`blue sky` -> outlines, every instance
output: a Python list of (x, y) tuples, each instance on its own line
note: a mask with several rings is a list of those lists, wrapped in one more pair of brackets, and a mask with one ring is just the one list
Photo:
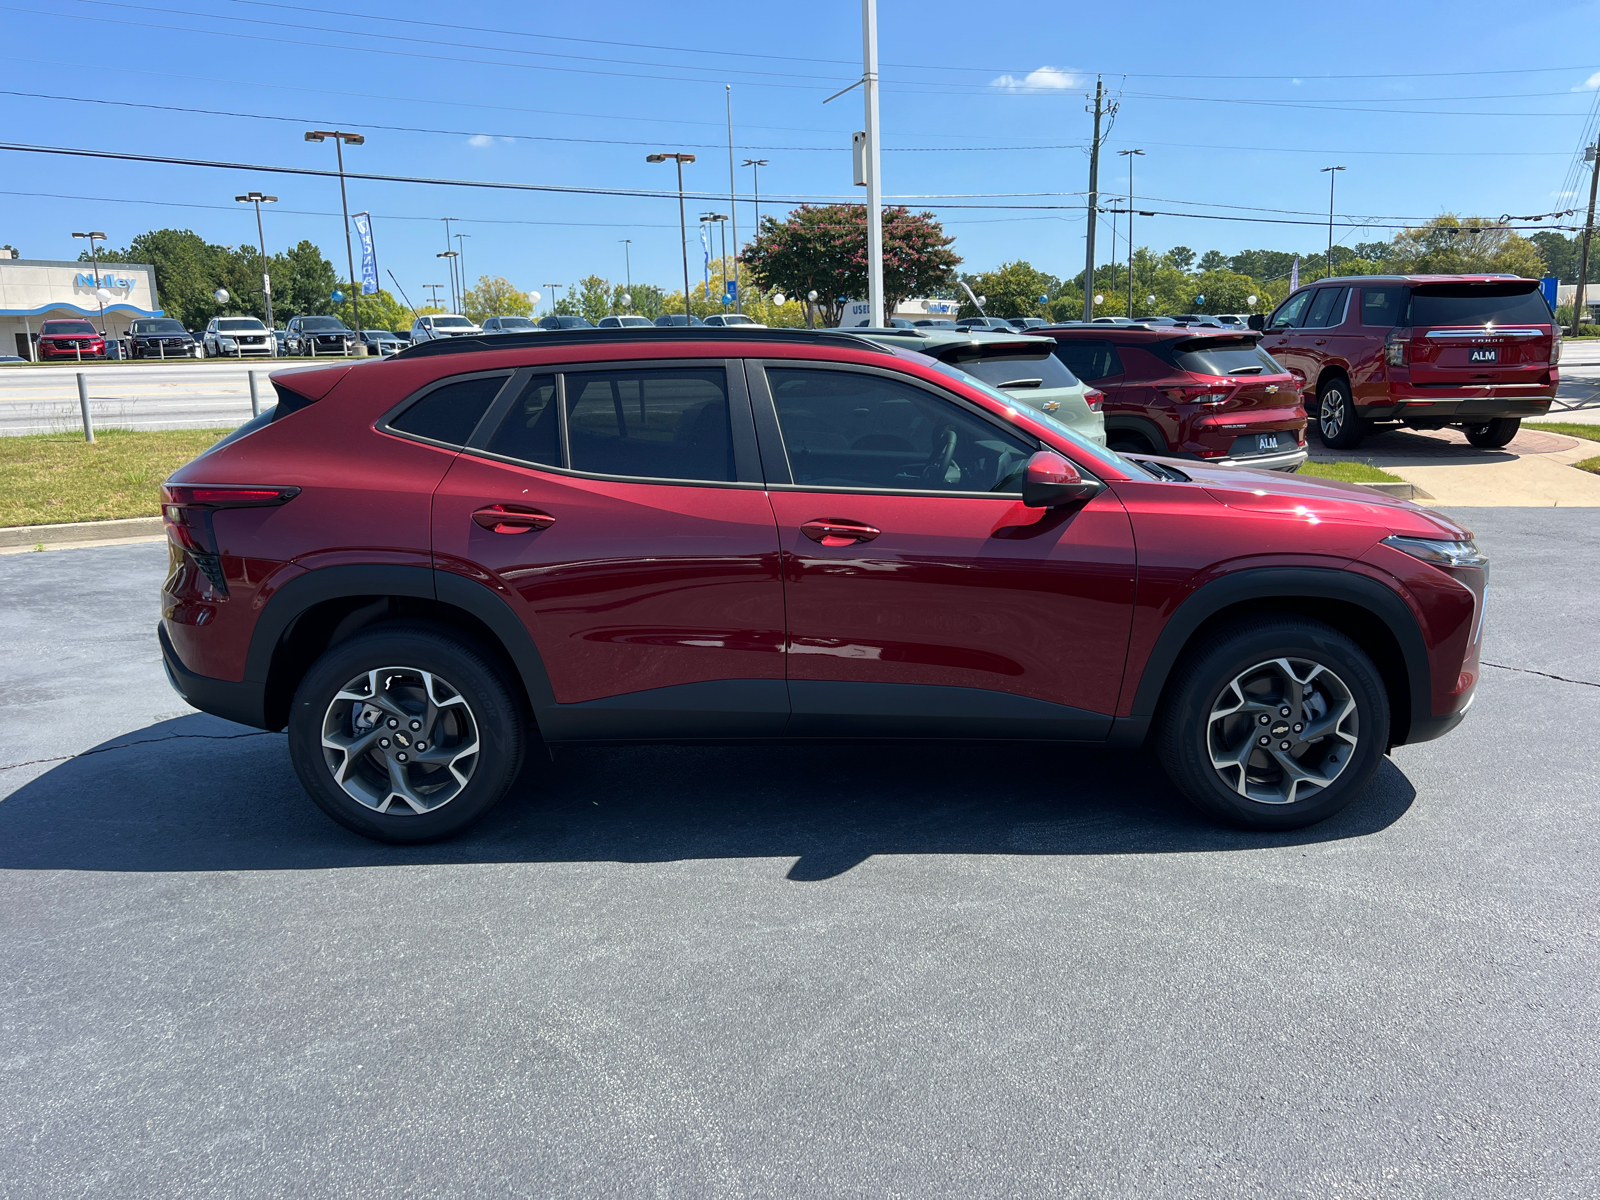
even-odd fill
[[(1184, 4), (995, 6), (880, 0), (885, 195), (937, 211), (972, 271), (1020, 257), (1061, 276), (1082, 269), (1089, 118), (1083, 107), (1098, 71), (1120, 105), (1103, 159), (1102, 186), (1125, 192), (1128, 160), (1114, 151), (1139, 147), (1134, 188), (1141, 208), (1207, 215), (1141, 218), (1136, 241), (1156, 247), (1317, 249), (1326, 241), (1327, 165), (1339, 164), (1337, 211), (1374, 221), (1336, 234), (1346, 243), (1387, 238), (1390, 224), (1449, 211), (1482, 215), (1543, 213), (1577, 204), (1575, 160), (1600, 98), (1600, 4)], [(860, 74), (860, 4), (846, 0), (681, 8), (619, 0), (603, 5), (444, 5), (405, 1), (177, 0), (160, 7), (121, 0), (40, 0), (7, 9), (0, 49), (4, 141), (300, 167), (331, 167), (333, 147), (303, 141), (305, 128), (338, 127), (366, 133), (367, 145), (346, 151), (352, 171), (614, 189), (660, 189), (673, 183), (672, 168), (644, 162), (651, 149), (695, 152), (685, 182), (725, 199), (690, 199), (690, 213), (728, 206), (726, 84), (733, 84), (735, 155), (770, 160), (760, 177), (766, 213), (803, 199), (852, 198), (850, 133), (863, 125), (859, 92), (821, 103)], [(517, 192), (353, 180), (350, 208), (373, 212), (381, 268), (392, 269), (419, 304), (424, 283), (442, 282), (443, 216), (459, 217), (468, 275), (500, 274), (527, 290), (597, 272), (621, 282), (629, 237), (633, 280), (671, 285), (680, 275), (676, 199)], [(0, 237), (31, 258), (75, 258), (74, 229), (103, 228), (115, 245), (150, 227), (187, 227), (220, 244), (255, 240), (254, 216), (231, 197), (255, 188), (282, 198), (266, 215), (269, 250), (311, 237), (344, 270), (337, 183), (330, 179), (41, 155), (0, 151)], [(1312, 222), (1291, 226), (1215, 219), (1223, 216)], [(100, 100), (254, 116), (130, 108)], [(753, 204), (738, 204), (742, 236), (750, 232)], [(752, 172), (737, 170), (738, 193), (750, 197)]]

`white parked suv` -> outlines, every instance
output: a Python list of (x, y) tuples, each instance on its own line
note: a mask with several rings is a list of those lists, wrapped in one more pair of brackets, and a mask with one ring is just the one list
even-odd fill
[(277, 344), (275, 334), (255, 317), (216, 317), (209, 322), (202, 336), (202, 349), (205, 357), (226, 356), (254, 356), (271, 357), (276, 355)]
[(411, 343), (415, 343), (452, 337), (477, 335), (483, 331), (473, 322), (464, 316), (453, 314), (434, 314), (417, 317), (411, 329)]

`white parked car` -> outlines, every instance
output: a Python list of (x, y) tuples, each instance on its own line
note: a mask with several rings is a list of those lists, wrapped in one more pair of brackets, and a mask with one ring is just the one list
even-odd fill
[(451, 337), (478, 335), (482, 332), (479, 326), (464, 316), (453, 314), (433, 314), (418, 317), (411, 328), (411, 342), (415, 344), (420, 342)]
[(246, 356), (276, 357), (277, 344), (275, 334), (255, 317), (216, 317), (209, 322), (202, 337), (203, 354), (207, 357), (226, 356), (241, 357)]
[(706, 317), (704, 321), (705, 326), (722, 327), (767, 328), (764, 324), (756, 322), (746, 315), (734, 313), (735, 314), (717, 314)]
[(609, 315), (601, 317), (597, 323), (596, 327), (602, 329), (633, 328), (646, 328), (653, 327), (652, 321), (648, 318), (638, 315), (628, 314), (624, 315)]

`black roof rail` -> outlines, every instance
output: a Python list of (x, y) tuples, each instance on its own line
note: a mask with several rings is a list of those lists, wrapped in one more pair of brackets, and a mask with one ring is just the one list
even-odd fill
[(397, 358), (470, 353), (483, 351), (602, 343), (639, 344), (654, 342), (694, 343), (699, 342), (749, 342), (823, 345), (885, 353), (894, 351), (866, 337), (835, 330), (767, 329), (704, 327), (652, 327), (612, 329), (559, 330), (450, 337), (414, 344), (389, 357)]

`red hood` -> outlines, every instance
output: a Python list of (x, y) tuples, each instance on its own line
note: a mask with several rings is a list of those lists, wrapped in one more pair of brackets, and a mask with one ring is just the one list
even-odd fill
[(1303, 513), (1321, 520), (1383, 527), (1393, 533), (1458, 540), (1472, 536), (1469, 530), (1442, 514), (1408, 500), (1397, 498), (1351, 483), (1279, 472), (1208, 464), (1191, 460), (1161, 459), (1199, 483), (1220, 502), (1229, 507), (1258, 512)]

